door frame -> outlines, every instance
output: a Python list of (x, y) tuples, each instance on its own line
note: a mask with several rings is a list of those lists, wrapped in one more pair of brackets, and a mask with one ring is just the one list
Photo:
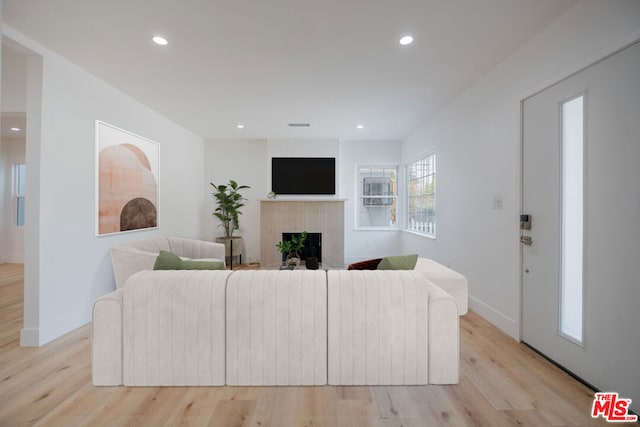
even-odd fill
[[(579, 62), (570, 67), (557, 73), (553, 76), (536, 84), (532, 87), (522, 93), (519, 97), (519, 142), (518, 146), (519, 170), (519, 183), (518, 187), (520, 203), (519, 206), (519, 214), (523, 214), (524, 202), (524, 181), (523, 177), (524, 171), (524, 105), (525, 101), (551, 87), (564, 81), (601, 62), (635, 44), (640, 42), (640, 29), (596, 51)], [(517, 308), (516, 325), (517, 341), (522, 343), (523, 321), (523, 288), (524, 284), (523, 277), (524, 272), (523, 259), (523, 245), (519, 243), (518, 249), (519, 255), (517, 298)], [(518, 227), (518, 241), (522, 233)]]

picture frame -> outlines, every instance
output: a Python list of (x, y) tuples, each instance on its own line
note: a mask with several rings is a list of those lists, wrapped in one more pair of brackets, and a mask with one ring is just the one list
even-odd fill
[(160, 196), (160, 145), (156, 142), (99, 120), (95, 121), (96, 208), (96, 236), (101, 236), (119, 233), (155, 229), (159, 228)]

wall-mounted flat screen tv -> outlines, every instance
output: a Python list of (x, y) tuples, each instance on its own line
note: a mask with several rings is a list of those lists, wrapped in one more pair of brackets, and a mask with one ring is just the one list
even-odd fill
[(335, 176), (335, 158), (315, 157), (314, 158), (272, 157), (272, 191), (280, 195), (336, 195), (335, 184), (336, 180)]

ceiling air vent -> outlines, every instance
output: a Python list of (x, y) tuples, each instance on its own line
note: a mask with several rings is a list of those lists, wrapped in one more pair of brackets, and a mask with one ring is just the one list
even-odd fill
[(291, 127), (310, 127), (310, 123), (288, 123), (288, 126)]

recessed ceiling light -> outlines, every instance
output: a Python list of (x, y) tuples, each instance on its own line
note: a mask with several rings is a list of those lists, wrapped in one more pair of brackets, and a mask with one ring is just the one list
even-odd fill
[(167, 39), (161, 36), (154, 36), (152, 39), (154, 43), (155, 43), (159, 45), (164, 46), (168, 45), (168, 43)]
[(16, 132), (22, 130), (19, 128), (15, 127), (11, 127), (10, 130)]
[(359, 124), (355, 127), (357, 127), (357, 129), (362, 129), (365, 127), (361, 124)]
[(242, 124), (238, 124), (236, 125), (237, 129), (244, 129), (245, 126)]
[(413, 37), (409, 35), (404, 35), (406, 36), (401, 37), (399, 41), (400, 45), (408, 45), (412, 43), (414, 39), (413, 38)]

